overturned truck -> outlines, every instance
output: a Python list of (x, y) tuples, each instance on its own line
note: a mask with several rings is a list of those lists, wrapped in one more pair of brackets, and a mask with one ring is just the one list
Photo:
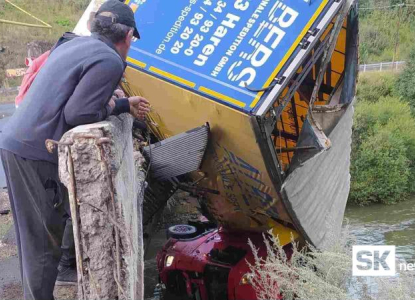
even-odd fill
[[(204, 213), (210, 222), (172, 228), (171, 237), (157, 257), (161, 282), (176, 294), (193, 299), (256, 299), (255, 293), (246, 275), (249, 270), (246, 262), (254, 259), (247, 243), (249, 237), (261, 250), (262, 233), (272, 231), (288, 249), (292, 239), (323, 248), (328, 241), (328, 236), (340, 231), (350, 185), (349, 173), (353, 108), (358, 68), (358, 19), (357, 0), (188, 0), (184, 1), (158, 0), (126, 0), (135, 13), (141, 39), (133, 43), (127, 61), (126, 78), (128, 89), (147, 98), (152, 106), (149, 125), (153, 135), (160, 141), (169, 141), (175, 136), (201, 126), (209, 131), (207, 148), (204, 153), (194, 146), (199, 136), (182, 140), (180, 154), (171, 147), (168, 152), (158, 154), (166, 158), (165, 163), (157, 166), (158, 175), (171, 185), (171, 178), (187, 167), (195, 157), (203, 159), (199, 170), (190, 174), (193, 182), (191, 186), (203, 194), (200, 200)], [(212, 228), (212, 221), (218, 227)]]

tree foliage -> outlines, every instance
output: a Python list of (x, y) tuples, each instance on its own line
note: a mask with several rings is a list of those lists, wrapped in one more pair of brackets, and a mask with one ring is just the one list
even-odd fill
[[(370, 63), (387, 62), (391, 61), (395, 58), (395, 60), (407, 60), (412, 46), (415, 42), (415, 7), (409, 6), (400, 8), (396, 6), (387, 8), (379, 9), (359, 10), (360, 22), (359, 28), (360, 32), (360, 62), (366, 64)], [(359, 8), (373, 8), (382, 7), (400, 4), (404, 2), (409, 3), (408, 1), (398, 0), (359, 0)], [(398, 44), (396, 55), (395, 57), (395, 45)]]
[(404, 99), (410, 103), (412, 109), (415, 109), (415, 47), (412, 47), (412, 50), (406, 66), (404, 70), (400, 75), (397, 81), (396, 86), (396, 90), (399, 95)]
[(351, 171), (352, 178), (350, 200), (355, 203), (364, 205), (374, 202), (392, 204), (406, 199), (410, 193), (414, 193), (415, 165), (415, 121), (410, 111), (409, 105), (395, 97), (386, 97), (374, 102), (362, 101), (357, 105), (356, 110), (353, 137), (353, 145)]

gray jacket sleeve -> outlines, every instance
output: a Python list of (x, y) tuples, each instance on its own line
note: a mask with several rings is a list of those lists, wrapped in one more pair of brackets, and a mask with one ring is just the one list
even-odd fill
[(74, 126), (102, 121), (108, 117), (112, 112), (111, 108), (108, 104), (116, 87), (121, 79), (124, 69), (121, 59), (115, 55), (110, 53), (105, 53), (96, 56), (84, 64), (80, 79), (72, 95), (66, 104), (64, 110), (64, 114), (67, 124)]

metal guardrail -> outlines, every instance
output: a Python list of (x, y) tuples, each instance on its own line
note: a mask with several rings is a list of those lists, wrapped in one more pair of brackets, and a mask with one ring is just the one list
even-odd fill
[(359, 66), (359, 71), (362, 72), (366, 72), (375, 71), (379, 72), (386, 71), (397, 71), (402, 70), (405, 66), (406, 62), (404, 61), (399, 61), (395, 62), (384, 62), (372, 64), (363, 64)]

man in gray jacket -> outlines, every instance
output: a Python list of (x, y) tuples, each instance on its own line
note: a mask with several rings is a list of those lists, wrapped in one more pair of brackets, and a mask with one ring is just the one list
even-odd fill
[(149, 109), (148, 101), (140, 96), (113, 100), (112, 95), (121, 79), (126, 66), (125, 62), (132, 40), (139, 37), (132, 10), (126, 5), (116, 0), (109, 0), (103, 4), (97, 13), (92, 25), (92, 36), (76, 38), (60, 46), (53, 51), (31, 86), (22, 104), (9, 120), (0, 136), (0, 150), (6, 177), (15, 226), (24, 295), (24, 299), (51, 300), (58, 271), (57, 269), (61, 254), (61, 244), (64, 227), (64, 214), (68, 207), (67, 191), (58, 179), (57, 153), (51, 154), (45, 148), (46, 139), (60, 140), (63, 134), (75, 126), (102, 121), (110, 115), (128, 112), (138, 118), (144, 118)]

